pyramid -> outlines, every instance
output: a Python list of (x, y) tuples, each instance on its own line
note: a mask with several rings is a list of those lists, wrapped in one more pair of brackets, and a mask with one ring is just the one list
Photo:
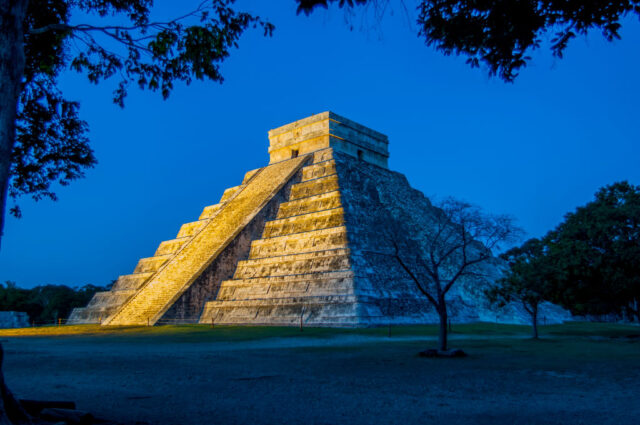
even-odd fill
[[(183, 225), (175, 238), (161, 243), (153, 257), (141, 259), (132, 274), (121, 276), (110, 291), (97, 293), (85, 308), (73, 309), (69, 323), (100, 323), (104, 325), (149, 325), (169, 323), (243, 324), (266, 325), (366, 326), (389, 324), (437, 322), (437, 314), (389, 252), (389, 241), (384, 231), (389, 220), (403, 221), (405, 232), (401, 237), (420, 240), (437, 210), (422, 193), (412, 188), (403, 175), (388, 169), (388, 137), (332, 112), (324, 112), (269, 131), (269, 165), (246, 173), (240, 185), (227, 189), (218, 203), (204, 208), (198, 220)], [(450, 316), (455, 321), (495, 320), (496, 315), (484, 304), (481, 285), (476, 282), (463, 282), (449, 292)], [(490, 261), (485, 265), (487, 276), (500, 276), (500, 263)]]

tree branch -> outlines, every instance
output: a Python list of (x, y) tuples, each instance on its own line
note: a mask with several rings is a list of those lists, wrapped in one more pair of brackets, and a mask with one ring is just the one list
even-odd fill
[(394, 257), (411, 278), (416, 284), (418, 288), (428, 299), (436, 308), (439, 308), (439, 304), (431, 294), (423, 288), (419, 280), (410, 269), (402, 260), (399, 254), (399, 249), (396, 242), (394, 240), (393, 244), (395, 249), (395, 253)]
[(166, 22), (153, 22), (144, 24), (129, 26), (96, 26), (85, 24), (72, 25), (55, 23), (57, 24), (51, 24), (38, 28), (32, 28), (27, 30), (27, 33), (33, 35), (40, 34), (51, 31), (97, 31), (114, 30), (129, 31), (140, 30), (150, 28), (160, 28), (180, 21), (193, 16), (200, 12), (210, 9), (204, 5), (209, 1), (204, 1), (199, 4), (197, 8), (186, 14)]

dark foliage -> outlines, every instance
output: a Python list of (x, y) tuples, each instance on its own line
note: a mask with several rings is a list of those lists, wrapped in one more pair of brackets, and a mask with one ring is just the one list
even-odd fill
[[(166, 100), (177, 81), (189, 84), (193, 79), (223, 82), (220, 66), (248, 27), (262, 27), (266, 36), (271, 34), (274, 26), (251, 14), (235, 11), (234, 0), (211, 0), (202, 2), (191, 12), (164, 22), (150, 22), (152, 0), (94, 0), (88, 1), (66, 0), (30, 0), (25, 23), (25, 65), (16, 126), (16, 138), (13, 150), (8, 195), (15, 200), (22, 195), (29, 195), (37, 201), (44, 198), (57, 199), (51, 184), (65, 185), (84, 175), (85, 170), (94, 166), (96, 161), (87, 136), (88, 126), (79, 116), (79, 104), (65, 99), (57, 87), (57, 76), (64, 70), (70, 68), (86, 75), (91, 82), (97, 84), (106, 79), (114, 78), (119, 81), (112, 100), (121, 107), (132, 83), (142, 89), (159, 91)], [(99, 26), (71, 23), (71, 13), (80, 11), (116, 21)], [(16, 204), (10, 209), (13, 215), (20, 216), (20, 208)]]
[(96, 292), (108, 290), (109, 288), (92, 285), (87, 285), (75, 289), (62, 285), (44, 285), (35, 287), (31, 289), (18, 288), (15, 283), (8, 281), (0, 285), (0, 310), (7, 311), (17, 311), (26, 312), (29, 316), (30, 321), (38, 324), (47, 323), (52, 324), (59, 318), (67, 318), (73, 308), (85, 306)]
[(595, 196), (595, 200), (566, 215), (565, 220), (553, 231), (548, 234), (545, 240), (549, 254), (558, 268), (556, 300), (576, 314), (606, 315), (605, 314), (623, 315), (630, 319), (640, 320), (640, 186), (635, 186), (625, 182), (618, 182), (600, 189)]
[(329, 3), (333, 3), (337, 2), (339, 5), (339, 7), (352, 7), (355, 5), (362, 5), (366, 4), (370, 0), (296, 0), (298, 4), (297, 14), (304, 13), (308, 15), (312, 12), (314, 8), (319, 7), (327, 8)]
[(509, 269), (503, 278), (498, 281), (496, 286), (489, 289), (485, 292), (490, 302), (498, 306), (502, 307), (511, 302), (519, 302), (530, 316), (531, 320), (534, 338), (538, 338), (537, 324), (539, 304), (553, 298), (555, 278), (558, 272), (556, 265), (547, 255), (545, 245), (538, 239), (534, 238), (527, 241), (520, 247), (515, 247), (503, 253), (500, 257), (507, 262)]
[(640, 186), (634, 186), (625, 181), (612, 184), (601, 189), (595, 195), (595, 200), (566, 215), (564, 221), (541, 240), (531, 239), (520, 247), (508, 251), (501, 257), (508, 261), (510, 268), (504, 279), (499, 282), (499, 286), (487, 292), (489, 299), (499, 305), (514, 301), (520, 302), (531, 315), (535, 327), (538, 303), (546, 300), (557, 303), (578, 315), (610, 316), (640, 321)]
[[(569, 1), (543, 0), (421, 0), (417, 1), (419, 34), (426, 43), (447, 55), (454, 54), (466, 56), (468, 64), (474, 67), (485, 64), (491, 75), (497, 75), (505, 81), (513, 81), (531, 59), (530, 53), (539, 47), (547, 33), (552, 35), (550, 47), (553, 55), (561, 58), (570, 40), (579, 35), (585, 35), (590, 31), (600, 31), (607, 41), (620, 38), (621, 20), (629, 14), (640, 15), (640, 0), (601, 1), (597, 0)], [(309, 13), (316, 7), (327, 7), (327, 3), (338, 3), (340, 7), (385, 3), (390, 0), (297, 0), (299, 12)]]
[[(16, 142), (13, 148), (11, 170), (12, 179), (9, 188), (9, 195), (14, 199), (22, 195), (31, 195), (36, 201), (43, 198), (58, 199), (50, 186), (55, 182), (64, 186), (69, 184), (72, 180), (82, 177), (85, 169), (93, 166), (96, 162), (86, 134), (87, 124), (78, 115), (79, 104), (65, 100), (50, 79), (43, 79), (37, 83), (27, 85), (23, 91), (21, 98), (22, 107), (18, 115)], [(19, 207), (15, 204), (11, 209), (11, 213), (18, 218), (21, 214)]]

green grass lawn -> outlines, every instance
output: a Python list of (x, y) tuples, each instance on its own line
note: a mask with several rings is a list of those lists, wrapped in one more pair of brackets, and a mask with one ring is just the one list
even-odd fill
[[(195, 342), (244, 341), (271, 338), (329, 338), (344, 335), (353, 335), (377, 337), (404, 337), (437, 336), (438, 330), (437, 325), (380, 327), (370, 328), (321, 328), (307, 327), (302, 331), (296, 327), (235, 326), (183, 325), (171, 325), (148, 327), (103, 327), (98, 325), (42, 326), (41, 327), (0, 330), (0, 337), (93, 336), (153, 339), (175, 341)], [(623, 324), (574, 322), (558, 325), (539, 326), (541, 339), (550, 339), (565, 337), (640, 338), (640, 326)], [(526, 338), (530, 333), (530, 327), (521, 325), (507, 325), (491, 323), (454, 324), (450, 335), (457, 336), (467, 335), (477, 337), (507, 337)]]
[(89, 325), (0, 330), (5, 353), (5, 375), (14, 393), (33, 399), (74, 400), (82, 410), (126, 424), (143, 423), (163, 424), (200, 423), (262, 423), (285, 424), (314, 423), (321, 417), (324, 423), (377, 424), (400, 423), (494, 424), (613, 425), (637, 423), (640, 412), (636, 398), (640, 391), (640, 325), (573, 322), (540, 327), (540, 340), (531, 340), (529, 326), (500, 325), (493, 323), (454, 325), (449, 347), (463, 349), (469, 356), (461, 358), (419, 358), (418, 352), (435, 346), (438, 326), (397, 326), (390, 328), (317, 328), (271, 327), (186, 325), (111, 328)]

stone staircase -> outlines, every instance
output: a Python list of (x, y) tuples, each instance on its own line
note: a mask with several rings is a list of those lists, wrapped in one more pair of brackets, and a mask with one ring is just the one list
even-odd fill
[(140, 259), (132, 274), (120, 276), (109, 291), (97, 292), (85, 308), (74, 308), (68, 320), (68, 324), (82, 324), (107, 322), (109, 318), (167, 263), (173, 259), (182, 248), (188, 243), (227, 205), (229, 201), (247, 185), (260, 169), (256, 169), (246, 173), (241, 185), (229, 188), (224, 191), (219, 203), (205, 207), (197, 221), (187, 223), (182, 225), (175, 239), (168, 240), (160, 243), (153, 257)]
[(266, 223), (261, 239), (252, 242), (249, 258), (238, 263), (233, 279), (223, 281), (215, 301), (207, 302), (199, 323), (293, 325), (302, 322), (313, 325), (350, 326), (358, 323), (358, 303), (354, 293), (353, 276), (351, 269), (345, 221), (332, 149), (325, 149), (314, 153), (314, 163), (303, 168), (301, 182), (293, 185), (290, 192), (289, 200), (280, 204), (276, 219)]
[(159, 264), (153, 275), (148, 278), (131, 297), (126, 300), (112, 315), (102, 322), (105, 325), (154, 325), (172, 305), (189, 287), (194, 281), (268, 202), (284, 186), (310, 157), (302, 156), (270, 165), (250, 175), (243, 185), (226, 190), (219, 208), (209, 208), (214, 211), (212, 216), (183, 226), (183, 236), (190, 237), (174, 254), (167, 258), (149, 261), (155, 265)]

